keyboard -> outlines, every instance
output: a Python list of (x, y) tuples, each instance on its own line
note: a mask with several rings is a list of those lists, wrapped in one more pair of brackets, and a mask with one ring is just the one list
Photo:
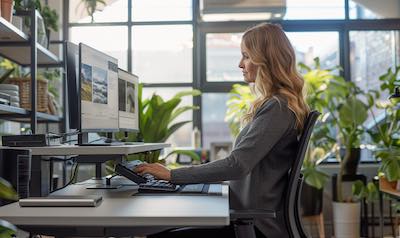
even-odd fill
[(161, 180), (149, 180), (145, 183), (140, 183), (139, 186), (139, 191), (150, 192), (150, 191), (155, 192), (174, 192), (178, 190), (179, 186), (171, 183), (167, 181)]

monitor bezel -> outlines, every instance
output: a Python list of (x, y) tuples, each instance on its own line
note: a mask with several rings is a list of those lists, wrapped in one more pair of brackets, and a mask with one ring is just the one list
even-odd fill
[[(138, 129), (126, 128), (122, 128), (124, 127), (119, 126), (120, 131), (133, 132), (137, 133), (140, 132), (140, 117), (139, 98), (137, 94), (136, 96), (138, 103), (138, 114), (137, 118), (138, 122)], [(138, 76), (135, 74), (129, 72), (120, 68), (118, 68), (118, 74), (119, 76), (120, 75), (119, 73), (120, 71), (128, 75), (131, 75), (137, 78), (137, 87), (139, 87), (139, 76)], [(118, 110), (118, 122), (120, 118), (120, 110)], [(126, 80), (121, 78), (121, 79), (125, 81), (128, 81)], [(118, 78), (119, 80), (120, 78), (118, 75)], [(118, 92), (119, 94), (119, 89)]]
[[(79, 115), (78, 126), (79, 126), (78, 130), (81, 132), (86, 132), (90, 133), (90, 132), (94, 133), (99, 132), (118, 132), (119, 130), (119, 108), (118, 111), (118, 127), (116, 128), (100, 128), (86, 129), (82, 128), (82, 103), (81, 96), (82, 82), (81, 78), (82, 66), (82, 46), (90, 49), (106, 56), (116, 61), (118, 66), (118, 60), (115, 58), (96, 49), (88, 45), (83, 43), (79, 43), (79, 78), (78, 76), (79, 85), (78, 102), (79, 100), (78, 106), (79, 104), (78, 111)], [(118, 91), (117, 89), (117, 93), (118, 95)]]

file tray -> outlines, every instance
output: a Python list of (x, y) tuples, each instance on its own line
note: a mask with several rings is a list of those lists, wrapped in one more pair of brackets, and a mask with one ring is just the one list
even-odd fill
[(18, 200), (21, 207), (95, 207), (100, 204), (102, 200), (102, 196), (90, 195), (83, 196), (60, 196), (38, 197), (32, 197)]

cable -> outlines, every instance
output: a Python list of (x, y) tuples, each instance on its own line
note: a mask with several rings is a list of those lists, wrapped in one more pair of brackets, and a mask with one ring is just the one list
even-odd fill
[(73, 165), (74, 166), (75, 164), (75, 168), (71, 168), (71, 173), (69, 182), (67, 183), (63, 186), (52, 191), (50, 192), (52, 193), (62, 189), (72, 184), (73, 184), (73, 182), (77, 174), (78, 169), (79, 165), (76, 161)]

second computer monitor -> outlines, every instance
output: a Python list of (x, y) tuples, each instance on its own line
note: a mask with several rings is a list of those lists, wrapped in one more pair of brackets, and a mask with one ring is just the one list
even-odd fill
[(109, 132), (118, 131), (119, 127), (118, 108), (118, 60), (86, 45), (81, 43), (79, 46), (79, 54), (80, 90), (80, 131), (85, 132)]
[(119, 126), (120, 130), (127, 131), (139, 131), (139, 126), (138, 89), (139, 83), (138, 76), (127, 72), (119, 68), (118, 72), (119, 82), (118, 81), (119, 103)]

